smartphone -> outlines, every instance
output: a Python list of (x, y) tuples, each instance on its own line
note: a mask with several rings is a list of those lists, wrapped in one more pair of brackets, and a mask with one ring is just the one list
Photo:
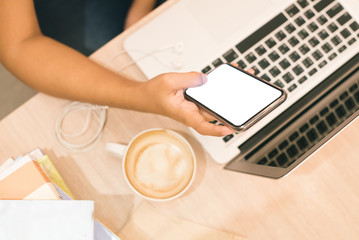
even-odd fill
[(244, 131), (257, 122), (278, 106), (285, 101), (287, 95), (284, 90), (269, 82), (253, 75), (245, 71), (228, 64), (222, 64), (207, 74), (208, 81), (203, 85), (199, 87), (189, 88), (185, 90), (184, 95), (186, 99), (195, 103), (202, 109), (206, 111), (223, 124), (237, 131)]

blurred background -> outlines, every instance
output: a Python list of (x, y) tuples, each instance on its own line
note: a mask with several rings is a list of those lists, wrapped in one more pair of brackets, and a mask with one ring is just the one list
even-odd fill
[(13, 76), (10, 72), (9, 73), (0, 62), (0, 118), (1, 120), (29, 99), (36, 94), (36, 91), (32, 89)]

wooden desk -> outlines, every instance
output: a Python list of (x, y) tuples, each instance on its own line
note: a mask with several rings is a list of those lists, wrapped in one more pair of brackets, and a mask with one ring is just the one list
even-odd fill
[[(159, 116), (118, 109), (110, 109), (106, 126), (102, 139), (94, 148), (86, 152), (73, 154), (60, 147), (53, 132), (57, 116), (68, 101), (58, 99), (42, 94), (38, 94), (0, 122), (0, 161), (5, 161), (8, 157), (26, 153), (37, 147), (43, 149), (51, 158), (77, 199), (91, 199), (96, 201), (95, 216), (115, 232), (119, 231), (128, 219), (132, 210), (142, 199), (134, 194), (126, 184), (121, 173), (121, 160), (106, 154), (104, 148), (107, 141), (127, 143), (137, 132), (154, 127), (162, 127), (176, 130), (185, 136), (194, 147), (198, 160), (198, 171), (193, 185), (183, 196), (176, 200), (166, 203), (150, 203), (161, 213), (170, 217), (183, 219), (240, 235), (250, 239), (359, 239), (359, 233), (359, 140), (359, 120), (355, 121), (331, 141), (290, 174), (282, 179), (276, 180), (224, 170), (212, 160), (190, 133), (186, 127), (170, 119)], [(117, 51), (122, 49), (122, 42), (125, 36), (172, 3), (171, 2), (158, 9), (134, 27), (113, 40), (93, 55), (93, 59), (103, 64)], [(139, 80), (144, 80), (144, 75), (134, 66), (123, 72)], [(128, 56), (122, 55), (115, 59), (111, 66), (120, 66), (128, 60)]]

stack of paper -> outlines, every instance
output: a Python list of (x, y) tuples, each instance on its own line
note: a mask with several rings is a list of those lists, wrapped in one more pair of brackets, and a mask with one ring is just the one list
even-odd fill
[(25, 158), (27, 159), (18, 162), (8, 168), (4, 172), (0, 177), (0, 199), (51, 199), (53, 200), (60, 199), (59, 195), (51, 182), (44, 172), (41, 168), (38, 162), (34, 161), (29, 158)]
[[(119, 238), (102, 224), (93, 218), (94, 207), (94, 202), (85, 200), (74, 200), (70, 191), (48, 156), (44, 155), (40, 149), (36, 149), (23, 157), (21, 156), (16, 159), (10, 158), (0, 166), (0, 239), (25, 240), (55, 240), (59, 239), (74, 240), (119, 240)], [(66, 200), (72, 201), (61, 201)]]
[(0, 239), (33, 240), (80, 240), (94, 240), (94, 230), (93, 215), (94, 205), (93, 201), (65, 201), (43, 200), (4, 200), (0, 202)]

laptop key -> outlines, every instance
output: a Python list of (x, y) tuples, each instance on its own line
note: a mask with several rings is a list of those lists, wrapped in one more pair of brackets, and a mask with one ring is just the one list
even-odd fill
[(324, 15), (321, 15), (321, 16), (317, 18), (317, 20), (321, 26), (322, 25), (325, 24), (328, 20)]
[(332, 46), (328, 43), (326, 43), (321, 47), (325, 53), (327, 53), (331, 51), (332, 50)]
[(285, 165), (288, 161), (288, 159), (285, 153), (281, 153), (276, 159), (278, 164), (280, 165), (278, 166), (282, 166)]
[(285, 11), (287, 12), (290, 17), (292, 17), (298, 13), (299, 11), (299, 10), (293, 3), (292, 5), (288, 7)]
[(258, 75), (260, 72), (260, 70), (255, 66), (253, 66), (250, 68), (254, 70), (254, 75)]
[(338, 23), (343, 26), (343, 25), (349, 21), (349, 20), (353, 18), (351, 16), (350, 14), (346, 12), (337, 19)]
[(323, 0), (318, 3), (314, 5), (315, 10), (318, 12), (322, 11), (325, 8), (335, 0)]
[(286, 34), (282, 31), (280, 30), (279, 32), (275, 34), (276, 38), (280, 41), (283, 40), (286, 36)]
[(310, 51), (309, 47), (305, 44), (304, 44), (300, 47), (299, 48), (300, 52), (304, 55)]
[(358, 103), (359, 103), (359, 92), (356, 92), (354, 95), (355, 98)]
[(300, 83), (301, 84), (307, 80), (307, 78), (308, 77), (304, 76), (302, 77), (297, 81)]
[(280, 13), (257, 30), (245, 39), (239, 43), (235, 46), (242, 55), (244, 53), (251, 48), (256, 44), (262, 40), (283, 24), (288, 20), (286, 16), (282, 13)]
[(271, 48), (276, 45), (276, 41), (272, 38), (269, 38), (269, 39), (265, 41), (265, 44), (270, 48)]
[(312, 37), (309, 41), (310, 45), (313, 47), (317, 46), (319, 44), (319, 40), (315, 37)]
[(279, 49), (282, 54), (284, 54), (290, 50), (288, 46), (286, 44), (282, 44), (279, 48)]
[(297, 147), (298, 145), (299, 149), (303, 150), (309, 145), (305, 137), (303, 135), (297, 142)]
[(330, 59), (328, 60), (332, 60), (338, 55), (336, 53), (332, 53), (328, 58)]
[(334, 36), (331, 40), (331, 41), (335, 46), (339, 45), (342, 41), (338, 36)]
[(279, 64), (282, 68), (284, 71), (286, 69), (291, 65), (288, 60), (284, 59), (283, 60), (279, 62)]
[(253, 53), (249, 53), (249, 54), (245, 56), (245, 59), (250, 63), (254, 62), (257, 58), (256, 57)]
[(338, 28), (336, 24), (334, 23), (330, 23), (332, 24), (328, 25), (328, 28), (332, 33), (336, 31), (337, 29), (338, 31)]
[(308, 57), (306, 58), (302, 61), (302, 62), (305, 67), (308, 68), (313, 65), (314, 62)]
[(347, 49), (348, 48), (344, 45), (337, 50), (341, 53)]
[(321, 62), (318, 66), (321, 68), (323, 68), (327, 63), (327, 61), (325, 60)]
[(296, 132), (292, 133), (289, 137), (290, 142), (291, 141), (294, 141), (295, 139), (299, 137), (299, 136), (298, 132)]
[(303, 8), (304, 8), (309, 5), (308, 1), (306, 0), (297, 0), (297, 3)]
[(231, 135), (228, 135), (224, 137), (223, 136), (223, 141), (226, 142), (227, 142), (235, 136), (233, 134), (229, 134)]
[(269, 82), (271, 81), (270, 77), (266, 74), (264, 74), (260, 77), (263, 79)]
[(327, 132), (328, 128), (324, 121), (323, 120), (319, 122), (316, 126), (317, 129), (320, 134), (323, 134), (326, 130)]
[(294, 25), (290, 23), (291, 24), (288, 24), (285, 28), (286, 30), (289, 34), (295, 31), (296, 29)]
[(295, 22), (298, 26), (302, 26), (305, 22), (305, 20), (300, 16), (294, 20)]
[(255, 50), (259, 56), (263, 55), (267, 50), (261, 45), (259, 46), (255, 49)]
[(294, 73), (298, 76), (303, 72), (304, 72), (304, 69), (299, 65), (297, 65), (292, 69)]
[(318, 26), (313, 22), (308, 25), (308, 29), (312, 32), (316, 31), (318, 28)]
[(290, 92), (294, 91), (297, 87), (297, 86), (298, 85), (295, 84), (291, 85), (288, 89), (289, 93)]
[(308, 139), (312, 142), (314, 142), (318, 137), (318, 135), (314, 129), (313, 128), (309, 130), (306, 135)]
[(278, 76), (281, 72), (275, 65), (274, 67), (269, 70), (270, 74), (274, 77)]
[(315, 16), (315, 15), (312, 10), (308, 9), (310, 10), (308, 10), (305, 12), (304, 13), (305, 16), (308, 20)]
[(350, 31), (346, 28), (344, 29), (339, 33), (345, 38), (345, 39), (349, 37), (351, 35)]
[(279, 147), (280, 150), (282, 150), (286, 148), (289, 144), (290, 143), (286, 140), (284, 140), (284, 141), (280, 143), (278, 147)]
[(334, 114), (335, 113), (330, 113), (326, 118), (326, 120), (330, 127), (331, 126), (332, 126), (336, 124), (337, 123), (337, 119)]
[(296, 62), (300, 57), (300, 55), (295, 51), (289, 55), (289, 58), (294, 62)]
[(318, 34), (319, 36), (322, 40), (326, 39), (329, 35), (325, 30), (321, 30)]
[(217, 59), (212, 63), (214, 66), (214, 67), (218, 67), (219, 65), (223, 64), (223, 61), (219, 58)]
[(309, 129), (309, 125), (306, 123), (300, 127), (299, 130), (302, 134), (303, 133), (307, 130)]
[(309, 120), (309, 121), (311, 125), (315, 124), (319, 119), (320, 118), (316, 115)]
[(279, 80), (278, 80), (274, 82), (275, 85), (281, 88), (285, 87), (284, 86), (284, 84)]
[(287, 153), (290, 158), (292, 158), (299, 153), (299, 152), (295, 145), (291, 145), (287, 150)]
[(336, 15), (343, 10), (343, 8), (341, 4), (337, 3), (336, 5), (331, 8), (327, 11), (328, 16), (332, 18)]
[(286, 83), (290, 83), (294, 78), (292, 74), (289, 72), (283, 75), (283, 79)]
[(351, 45), (355, 42), (357, 41), (355, 40), (357, 39), (353, 38), (349, 41), (348, 40), (348, 44)]
[(344, 100), (349, 96), (348, 91), (347, 93), (346, 91), (342, 93), (339, 97), (340, 100)]
[(327, 107), (325, 107), (319, 112), (320, 116), (324, 116), (329, 112), (329, 108)]
[(349, 89), (350, 92), (354, 92), (357, 88), (358, 90), (358, 83), (357, 85), (356, 83), (352, 85)]
[(273, 62), (280, 58), (279, 54), (276, 52), (274, 51), (268, 55), (269, 57)]
[(271, 158), (273, 158), (279, 153), (277, 149), (273, 149), (272, 151), (268, 153), (268, 157)]
[(316, 60), (318, 60), (323, 57), (322, 53), (318, 50), (316, 50), (316, 51), (312, 53), (313, 58)]
[(359, 24), (358, 23), (354, 21), (354, 22), (350, 24), (350, 27), (354, 32), (359, 29)]
[(275, 161), (273, 161), (269, 163), (268, 166), (278, 167), (277, 166), (277, 165)]
[(340, 102), (336, 99), (334, 100), (329, 104), (330, 108), (332, 108), (336, 107), (339, 103)]
[(264, 157), (259, 161), (256, 163), (260, 165), (265, 165), (268, 161), (266, 157)]
[(238, 63), (238, 65), (241, 69), (245, 69), (247, 66), (243, 60), (240, 60), (236, 63)]
[(340, 105), (335, 111), (338, 117), (341, 118), (345, 116), (347, 112), (346, 111), (343, 105)]
[(351, 110), (356, 106), (354, 100), (352, 98), (348, 98), (345, 102), (345, 105), (349, 111)]
[(258, 65), (259, 63), (259, 65), (262, 69), (266, 69), (270, 64), (265, 58), (263, 59), (260, 61), (259, 61)]
[(238, 57), (237, 53), (233, 52), (235, 51), (231, 49), (230, 50), (226, 52), (223, 56), (226, 61), (230, 63), (234, 61), (234, 60), (238, 58)]
[(210, 68), (212, 67), (209, 66), (205, 67), (203, 70), (202, 68), (202, 73), (206, 74), (207, 73), (212, 69)]
[(309, 33), (304, 29), (302, 29), (298, 34), (299, 36), (302, 40), (309, 36)]
[(297, 45), (299, 42), (299, 40), (294, 36), (288, 40), (289, 44), (293, 47)]

